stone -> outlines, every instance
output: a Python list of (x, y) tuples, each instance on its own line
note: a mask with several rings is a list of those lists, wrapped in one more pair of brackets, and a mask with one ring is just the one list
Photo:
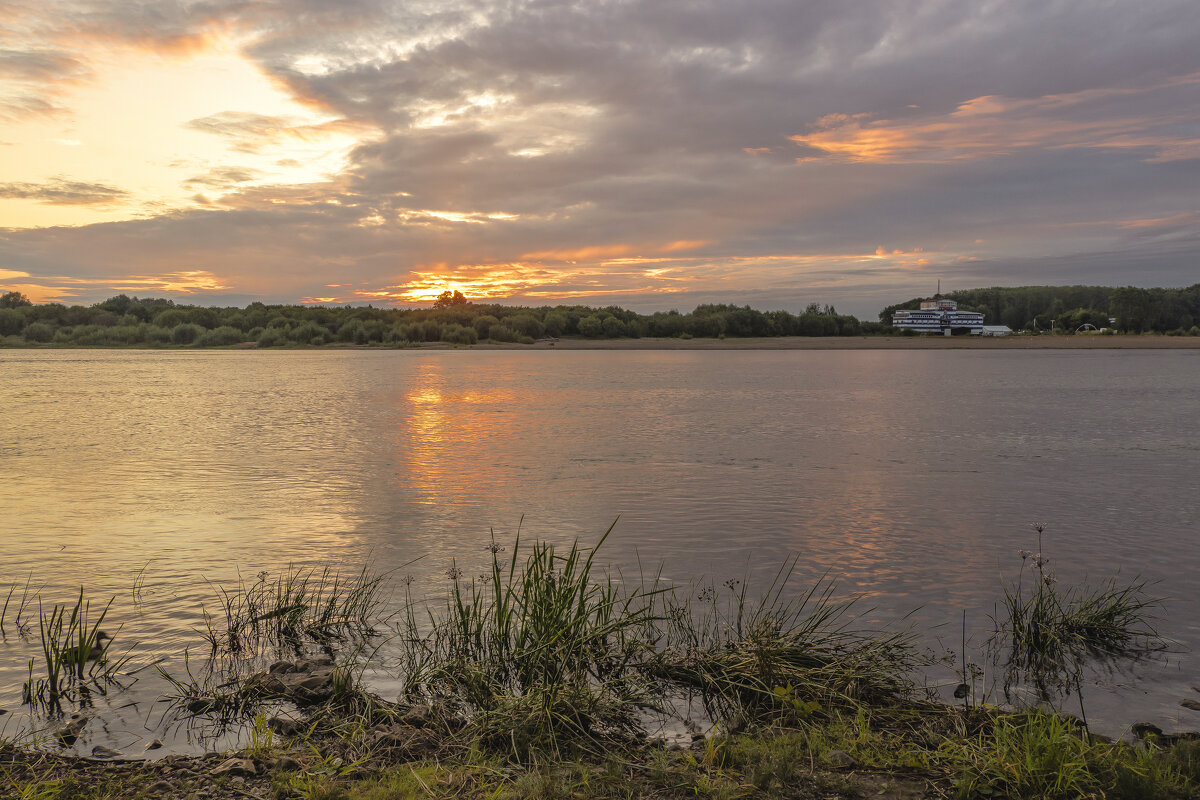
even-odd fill
[(431, 716), (429, 708), (425, 706), (414, 706), (402, 715), (400, 719), (404, 724), (412, 727), (419, 728), (423, 727), (429, 723)]
[(297, 671), (297, 665), (292, 662), (286, 661), (279, 661), (272, 664), (268, 670), (268, 674), (273, 675), (281, 675)]
[(304, 725), (298, 721), (282, 716), (276, 716), (268, 719), (268, 727), (274, 732), (284, 736), (293, 736), (298, 734), (304, 730)]
[(275, 760), (273, 767), (275, 770), (283, 772), (299, 772), (303, 770), (303, 765), (297, 760), (289, 756), (284, 755)]
[(93, 758), (104, 759), (110, 759), (119, 758), (124, 755), (121, 751), (110, 748), (101, 745), (97, 745), (92, 748), (91, 754)]
[(82, 731), (90, 721), (89, 717), (78, 714), (74, 714), (67, 723), (55, 731), (55, 737), (62, 746), (69, 746), (73, 745)]
[(210, 774), (213, 778), (224, 776), (248, 776), (252, 777), (257, 775), (257, 768), (250, 759), (234, 757), (226, 760), (211, 771)]
[(160, 796), (161, 797), (172, 797), (176, 796), (176, 787), (166, 780), (160, 780), (147, 787), (146, 792), (147, 796), (152, 797)]
[(159, 749), (163, 747), (163, 742), (159, 739), (154, 739), (146, 744), (144, 748), (144, 752), (147, 752)]

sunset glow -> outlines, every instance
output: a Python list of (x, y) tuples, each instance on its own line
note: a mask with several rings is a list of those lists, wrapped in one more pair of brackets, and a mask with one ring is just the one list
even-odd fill
[(0, 33), (0, 288), (43, 301), (90, 303), (124, 291), (216, 304), (268, 302), (426, 304), (446, 290), (499, 302), (618, 302), (647, 310), (725, 301), (796, 310), (816, 300), (865, 314), (943, 281), (956, 287), (1037, 283), (1183, 285), (1194, 279), (1194, 243), (1200, 236), (1194, 193), (1200, 156), (1200, 59), (1181, 21), (1192, 11), (1183, 0), (1156, 0), (1149, 11), (1120, 3), (1099, 13), (1086, 4), (946, 7), (927, 1), (901, 11), (882, 1), (855, 8), (699, 3), (681, 27), (643, 2), (554, 7), (554, 13), (447, 2), (435, 16), (403, 4), (289, 6), (256, 2), (135, 5), (66, 0), (51, 4), (6, 2)]

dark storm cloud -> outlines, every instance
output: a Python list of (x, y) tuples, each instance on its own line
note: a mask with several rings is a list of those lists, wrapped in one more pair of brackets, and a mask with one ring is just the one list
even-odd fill
[[(598, 284), (649, 305), (731, 297), (830, 301), (859, 314), (893, 301), (878, 292), (909, 296), (944, 274), (958, 286), (1039, 282), (1194, 283), (1195, 202), (1200, 156), (1200, 48), (1195, 48), (1192, 0), (959, 3), (912, 0), (842, 2), (646, 0), (641, 2), (307, 1), (104, 4), (82, 7), (70, 29), (165, 49), (191, 47), (226, 29), (253, 41), (247, 51), (273, 79), (346, 130), (374, 131), (351, 155), (349, 170), (334, 183), (290, 194), (255, 187), (216, 201), (220, 209), (76, 231), (10, 233), (0, 246), (0, 267), (23, 268), (60, 258), (86, 271), (101, 239), (126, 261), (222, 264), (238, 290), (288, 296), (319, 295), (325, 283), (397, 287), (411, 274), (523, 261), (532, 280), (560, 272), (562, 293)], [(283, 137), (315, 135), (287, 119), (231, 109), (190, 123), (248, 152)], [(663, 259), (671, 242), (697, 243), (673, 263), (689, 281), (640, 278), (636, 268), (594, 256), (586, 282), (573, 278), (578, 259), (528, 258), (538, 253), (626, 252), (640, 259)], [(1170, 220), (1171, 234), (1136, 227), (1137, 220)]]

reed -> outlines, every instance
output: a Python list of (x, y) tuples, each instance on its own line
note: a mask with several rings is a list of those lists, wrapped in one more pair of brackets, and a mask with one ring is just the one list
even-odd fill
[(214, 653), (244, 654), (255, 653), (264, 646), (298, 651), (308, 644), (328, 644), (352, 638), (368, 638), (374, 635), (379, 611), (384, 601), (386, 575), (371, 576), (365, 566), (361, 571), (348, 577), (328, 568), (290, 569), (276, 577), (262, 571), (253, 583), (240, 582), (233, 590), (218, 586), (221, 620), (216, 621), (206, 613), (206, 637)]
[(477, 738), (520, 759), (536, 753), (558, 753), (627, 737), (637, 731), (636, 710), (656, 704), (648, 683), (635, 668), (652, 646), (657, 597), (666, 590), (655, 586), (626, 589), (612, 575), (599, 575), (593, 558), (611, 531), (611, 526), (594, 549), (588, 550), (575, 543), (565, 553), (546, 542), (535, 542), (524, 552), (519, 534), (508, 559), (499, 556), (503, 549), (493, 543), (490, 574), (465, 582), (456, 567), (451, 567), (452, 586), (441, 612), (429, 607), (424, 627), (411, 606), (399, 630), (406, 695), (466, 710)]
[(1141, 661), (1165, 650), (1167, 646), (1153, 625), (1155, 611), (1161, 608), (1161, 601), (1150, 595), (1146, 581), (1119, 584), (1114, 580), (1098, 585), (1060, 586), (1041, 547), (1044, 525), (1034, 524), (1038, 537), (1038, 553), (1021, 552), (1023, 566), (1015, 584), (1006, 585), (989, 645), (1004, 674), (1004, 696), (1011, 701), (1014, 688), (1023, 684), (1034, 686), (1039, 701), (1045, 702), (1075, 694), (1086, 727), (1086, 715), (1082, 695), (1086, 672), (1093, 669), (1117, 669), (1124, 664)]
[(821, 580), (793, 600), (788, 581), (796, 562), (788, 561), (763, 593), (751, 593), (741, 581), (728, 581), (723, 590), (667, 587), (658, 576), (628, 582), (597, 567), (595, 555), (611, 532), (611, 526), (593, 549), (576, 544), (563, 551), (544, 541), (525, 546), (518, 537), (507, 559), (493, 542), (490, 573), (468, 581), (452, 566), (452, 583), (443, 607), (411, 605), (397, 636), (402, 652), (399, 667), (407, 697), (462, 711), (476, 740), (519, 760), (579, 751), (602, 751), (643, 736), (646, 716), (673, 716), (676, 700), (698, 693), (711, 718), (721, 723), (810, 715), (822, 709), (898, 698), (911, 688), (906, 675), (914, 660), (908, 634), (874, 634), (853, 630), (852, 603), (835, 602), (833, 585)]
[(86, 599), (82, 587), (74, 605), (55, 605), (47, 611), (39, 605), (39, 630), (43, 670), (40, 677), (34, 677), (35, 658), (29, 663), (29, 678), (23, 687), (23, 701), (28, 704), (40, 704), (52, 709), (59, 708), (63, 699), (74, 700), (85, 699), (92, 690), (104, 694), (108, 685), (117, 682), (118, 672), (127, 662), (130, 657), (110, 658), (104, 641), (110, 638), (101, 628), (115, 598), (109, 600), (94, 618), (91, 601)]
[(836, 600), (834, 583), (823, 579), (800, 591), (789, 590), (796, 562), (794, 558), (784, 563), (763, 592), (750, 593), (746, 581), (728, 580), (720, 588), (710, 584), (694, 587), (688, 595), (669, 594), (665, 644), (648, 665), (651, 672), (675, 685), (699, 693), (710, 716), (719, 721), (734, 722), (781, 715), (801, 718), (825, 709), (887, 702), (906, 695), (913, 688), (909, 676), (917, 660), (910, 631), (874, 632), (856, 628), (857, 602)]

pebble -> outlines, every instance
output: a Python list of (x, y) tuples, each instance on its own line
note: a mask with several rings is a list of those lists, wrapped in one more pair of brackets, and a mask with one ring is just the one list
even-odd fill
[(100, 745), (96, 745), (92, 749), (91, 753), (94, 758), (105, 759), (121, 758), (124, 754), (120, 751)]
[(147, 743), (144, 748), (144, 751), (148, 752), (154, 750), (162, 748), (164, 746), (162, 741), (158, 738)]
[(257, 769), (252, 761), (248, 759), (235, 757), (226, 760), (210, 772), (211, 777), (218, 777), (223, 775), (236, 776), (255, 776), (257, 773)]

